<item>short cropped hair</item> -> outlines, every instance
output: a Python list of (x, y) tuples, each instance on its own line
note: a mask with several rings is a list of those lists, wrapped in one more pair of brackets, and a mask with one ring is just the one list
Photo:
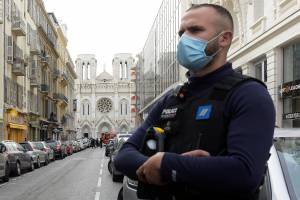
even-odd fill
[(213, 4), (203, 3), (205, 4), (192, 4), (192, 6), (186, 11), (188, 11), (200, 8), (205, 7), (213, 8), (222, 18), (223, 19), (225, 19), (228, 23), (229, 27), (233, 32), (234, 28), (234, 25), (232, 16), (229, 11), (225, 8), (219, 5)]

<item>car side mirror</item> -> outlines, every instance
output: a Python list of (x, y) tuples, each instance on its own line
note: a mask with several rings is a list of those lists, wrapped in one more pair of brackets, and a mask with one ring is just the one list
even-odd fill
[(1, 145), (0, 148), (0, 153), (4, 153), (6, 151), (6, 147), (3, 145)]

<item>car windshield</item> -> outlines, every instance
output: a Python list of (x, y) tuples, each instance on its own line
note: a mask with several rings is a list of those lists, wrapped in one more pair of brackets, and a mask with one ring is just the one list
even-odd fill
[(55, 141), (51, 141), (46, 143), (48, 144), (48, 145), (53, 148), (56, 147), (57, 143)]
[(300, 138), (278, 138), (274, 144), (279, 156), (280, 161), (282, 166), (283, 172), (286, 180), (289, 193), (292, 199), (300, 200), (300, 146)]
[(31, 146), (29, 145), (31, 144), (25, 143), (20, 143), (22, 147), (26, 149), (28, 151), (32, 151), (33, 150)]

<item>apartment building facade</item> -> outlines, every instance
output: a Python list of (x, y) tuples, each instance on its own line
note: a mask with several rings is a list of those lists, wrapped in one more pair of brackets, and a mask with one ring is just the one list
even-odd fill
[[(139, 57), (137, 68), (137, 106), (139, 109), (139, 114), (145, 118), (148, 112), (157, 99), (161, 96), (175, 84), (186, 80), (183, 68), (179, 66), (176, 60), (176, 48), (178, 40), (177, 34), (180, 23), (180, 19), (185, 10), (193, 4), (208, 3), (212, 3), (221, 5), (227, 8), (233, 17), (234, 25), (234, 36), (229, 54), (228, 60), (233, 63), (234, 69), (243, 73), (257, 78), (265, 82), (267, 86), (276, 108), (276, 125), (279, 127), (300, 127), (300, 64), (299, 60), (300, 50), (300, 0), (294, 0), (208, 0), (164, 0), (160, 8), (144, 47)], [(155, 85), (155, 87), (149, 87), (149, 85)], [(155, 55), (150, 53), (155, 51)]]
[[(58, 85), (60, 81), (57, 76), (56, 70), (58, 66), (61, 56), (65, 60), (65, 54), (59, 54), (57, 46), (57, 41), (60, 36), (59, 28), (52, 22), (42, 0), (30, 0), (26, 1), (18, 0), (0, 0), (2, 18), (0, 18), (1, 36), (1, 44), (5, 47), (0, 56), (5, 70), (1, 71), (3, 92), (4, 101), (3, 110), (3, 134), (0, 139), (7, 139), (19, 142), (26, 140), (38, 140), (55, 139), (60, 138), (64, 131), (57, 111), (59, 102), (57, 95), (59, 90)], [(66, 53), (67, 52), (66, 45), (61, 45)], [(67, 61), (61, 66), (67, 69)], [(74, 73), (69, 79), (75, 79)], [(68, 63), (72, 61), (68, 57)]]

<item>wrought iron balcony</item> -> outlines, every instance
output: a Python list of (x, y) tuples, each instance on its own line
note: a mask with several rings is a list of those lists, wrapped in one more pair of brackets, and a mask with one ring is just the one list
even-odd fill
[(36, 40), (35, 39), (32, 43), (31, 45), (30, 43), (30, 53), (33, 55), (39, 55), (40, 53), (40, 48)]
[(59, 78), (60, 74), (61, 74), (59, 69), (54, 69), (53, 74), (54, 79), (55, 79)]
[(26, 72), (25, 70), (25, 66), (24, 62), (20, 61), (15, 61), (13, 64), (12, 72), (17, 76), (25, 76)]
[(37, 87), (39, 85), (38, 80), (36, 76), (31, 76), (30, 79), (30, 85), (33, 87)]
[(61, 76), (62, 77), (61, 80), (62, 84), (67, 85), (68, 81), (68, 77), (66, 73), (64, 71)]
[(45, 56), (42, 56), (41, 58), (41, 62), (43, 65), (44, 66), (49, 66), (49, 57)]
[(15, 35), (20, 36), (26, 36), (26, 26), (24, 21), (19, 17), (13, 17), (12, 27), (12, 31)]
[(64, 105), (68, 105), (68, 99), (64, 94), (60, 93), (54, 93), (53, 96), (54, 99), (60, 101), (60, 103), (62, 103)]
[(49, 86), (46, 84), (41, 84), (41, 88), (39, 89), (41, 89), (41, 93), (48, 94), (49, 92)]

